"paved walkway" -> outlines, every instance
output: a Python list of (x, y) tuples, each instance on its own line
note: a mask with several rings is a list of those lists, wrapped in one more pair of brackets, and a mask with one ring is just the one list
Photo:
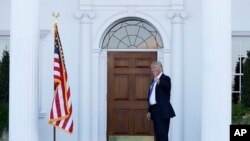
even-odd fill
[(109, 139), (109, 141), (154, 141), (154, 137), (152, 136), (110, 136)]

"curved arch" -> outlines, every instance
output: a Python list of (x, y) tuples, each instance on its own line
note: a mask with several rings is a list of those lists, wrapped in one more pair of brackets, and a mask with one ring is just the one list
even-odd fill
[(127, 17), (116, 21), (112, 26), (112, 27), (108, 29), (103, 37), (102, 45), (101, 49), (154, 49), (159, 49), (163, 48), (163, 43), (161, 37), (161, 36), (156, 28), (149, 22), (143, 19), (135, 17)]
[[(95, 34), (96, 36), (97, 41), (100, 41), (98, 42), (94, 42), (94, 45), (97, 50), (97, 48), (101, 49), (102, 44), (104, 37), (109, 29), (118, 21), (119, 21), (125, 18), (130, 18), (132, 17), (127, 17), (127, 11), (123, 11), (118, 13), (117, 13), (111, 16), (104, 21), (101, 27), (96, 31), (99, 31)], [(159, 34), (160, 36), (161, 34), (161, 38), (164, 49), (170, 49), (169, 37), (168, 36), (166, 32), (165, 33), (165, 28), (160, 24), (161, 23), (156, 21), (159, 21), (155, 19), (151, 16), (147, 14), (140, 12), (138, 12), (137, 16), (133, 16), (133, 18), (144, 19), (142, 20), (146, 21), (152, 25), (156, 28)]]

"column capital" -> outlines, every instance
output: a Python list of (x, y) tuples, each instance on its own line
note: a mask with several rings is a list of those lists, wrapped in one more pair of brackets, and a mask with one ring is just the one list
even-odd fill
[(178, 23), (181, 24), (179, 23), (183, 24), (184, 23), (184, 19), (188, 18), (187, 17), (187, 12), (182, 10), (179, 10), (175, 11), (169, 11), (167, 14), (167, 16), (170, 20), (171, 18), (171, 23), (176, 24)]
[(80, 19), (82, 24), (91, 24), (92, 22), (92, 20), (95, 16), (95, 12), (92, 10), (84, 10), (82, 11), (76, 12), (76, 14), (75, 14), (78, 19)]

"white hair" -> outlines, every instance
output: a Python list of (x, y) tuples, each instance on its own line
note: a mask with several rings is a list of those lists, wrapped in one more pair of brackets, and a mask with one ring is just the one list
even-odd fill
[(163, 72), (163, 67), (161, 62), (159, 61), (155, 61), (151, 63), (151, 66), (159, 66)]

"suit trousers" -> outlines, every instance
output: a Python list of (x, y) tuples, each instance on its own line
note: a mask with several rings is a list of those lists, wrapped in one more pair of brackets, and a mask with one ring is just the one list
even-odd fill
[(161, 118), (159, 109), (157, 103), (156, 105), (150, 106), (151, 112), (150, 110), (151, 114), (151, 118), (153, 122), (155, 137), (156, 141), (168, 141), (168, 134), (169, 130), (170, 118), (164, 118), (166, 119)]

